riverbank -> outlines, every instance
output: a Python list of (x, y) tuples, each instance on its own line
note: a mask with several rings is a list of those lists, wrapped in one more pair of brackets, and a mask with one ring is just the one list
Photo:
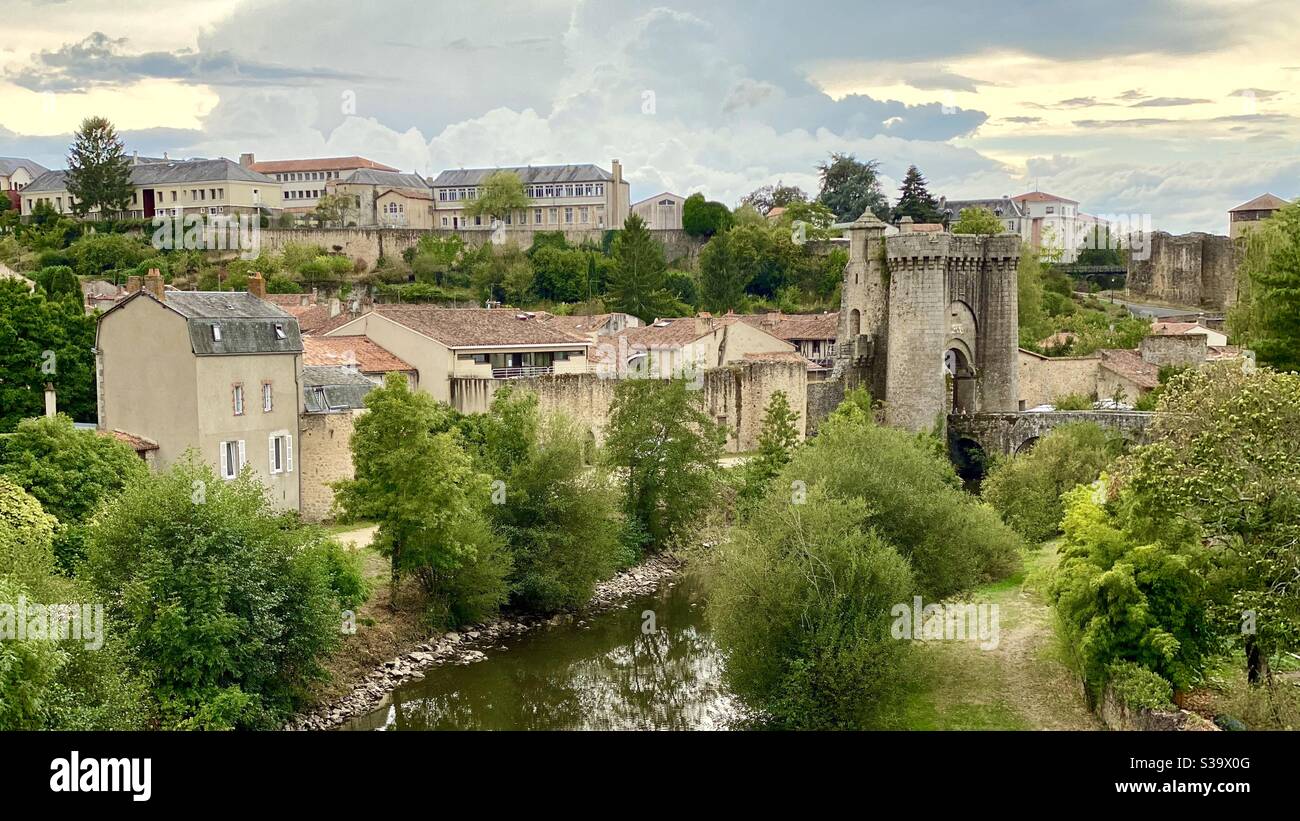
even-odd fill
[[(359, 615), (359, 634), (345, 638), (343, 646), (329, 665), (333, 679), (329, 687), (321, 692), (321, 702), (305, 710), (284, 728), (290, 730), (332, 730), (350, 719), (380, 708), (394, 687), (423, 678), (426, 670), (448, 664), (465, 665), (483, 661), (486, 649), (508, 649), (507, 640), (532, 631), (560, 626), (622, 606), (625, 601), (654, 592), (666, 581), (680, 573), (686, 561), (672, 554), (659, 554), (598, 584), (589, 602), (580, 609), (546, 616), (504, 614), (496, 620), (435, 636), (412, 634), (409, 616), (395, 624), (365, 623), (373, 619), (363, 610)], [(373, 663), (376, 639), (380, 646), (394, 647), (389, 660), (377, 665)], [(370, 601), (386, 600), (386, 592), (378, 589)], [(358, 660), (372, 660), (363, 666)]]

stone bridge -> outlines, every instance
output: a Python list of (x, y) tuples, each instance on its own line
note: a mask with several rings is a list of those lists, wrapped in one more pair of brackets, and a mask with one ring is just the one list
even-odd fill
[(948, 437), (955, 453), (969, 452), (972, 443), (987, 455), (1000, 454), (1008, 455), (1026, 451), (1041, 437), (1057, 427), (1072, 422), (1093, 422), (1116, 433), (1127, 442), (1144, 445), (1149, 439), (1148, 429), (1154, 417), (1154, 413), (1133, 411), (1054, 411), (1041, 412), (953, 414), (948, 417)]

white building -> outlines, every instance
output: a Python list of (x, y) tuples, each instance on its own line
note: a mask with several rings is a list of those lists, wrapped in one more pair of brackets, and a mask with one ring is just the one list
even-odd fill
[(544, 230), (601, 229), (621, 227), (630, 211), (630, 185), (623, 178), (621, 163), (615, 158), (610, 172), (591, 164), (445, 170), (433, 180), (435, 227), (446, 229), (490, 229), (492, 221), (486, 217), (471, 217), (464, 214), (465, 205), (477, 198), (488, 177), (499, 171), (513, 172), (521, 179), (529, 200), (528, 206), (503, 216), (504, 225)]

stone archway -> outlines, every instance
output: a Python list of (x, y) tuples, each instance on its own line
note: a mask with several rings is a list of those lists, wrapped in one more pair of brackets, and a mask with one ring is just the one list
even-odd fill
[(949, 343), (950, 347), (945, 351), (944, 360), (945, 373), (950, 385), (948, 413), (970, 414), (976, 411), (976, 372), (972, 364), (972, 358), (965, 346), (959, 340)]
[(966, 437), (955, 437), (950, 440), (950, 458), (953, 463), (957, 473), (967, 490), (976, 492), (986, 474), (989, 458), (983, 446), (974, 439)]
[(1016, 448), (1014, 452), (1016, 456), (1028, 454), (1036, 445), (1041, 437), (1038, 436), (1030, 436), (1021, 442)]

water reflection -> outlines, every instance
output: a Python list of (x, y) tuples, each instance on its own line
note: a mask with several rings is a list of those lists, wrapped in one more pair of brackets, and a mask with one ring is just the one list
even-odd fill
[[(572, 625), (541, 630), (516, 640), (507, 651), (490, 651), (488, 660), (466, 666), (443, 666), (428, 670), (424, 680), (403, 685), (392, 693), (391, 703), (346, 725), (343, 729), (582, 729), (603, 730), (666, 729), (719, 729), (738, 723), (740, 710), (722, 683), (722, 658), (704, 624), (702, 586), (698, 577), (686, 576), (672, 587), (630, 602), (629, 607), (591, 618), (585, 626)], [(655, 633), (643, 633), (642, 612), (654, 610)]]

